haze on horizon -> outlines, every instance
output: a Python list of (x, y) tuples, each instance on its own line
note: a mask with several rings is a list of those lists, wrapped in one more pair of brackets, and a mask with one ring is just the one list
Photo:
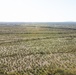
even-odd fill
[(75, 23), (76, 19), (76, 0), (0, 0), (0, 22), (61, 22), (70, 21), (74, 21)]

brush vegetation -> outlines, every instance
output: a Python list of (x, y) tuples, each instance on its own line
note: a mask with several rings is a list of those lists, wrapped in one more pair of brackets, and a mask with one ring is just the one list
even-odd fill
[(59, 28), (43, 26), (0, 26), (0, 75), (76, 75), (76, 31), (75, 29)]

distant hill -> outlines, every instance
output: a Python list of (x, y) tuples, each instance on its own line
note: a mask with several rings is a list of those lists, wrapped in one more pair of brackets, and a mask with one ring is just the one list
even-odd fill
[(25, 24), (25, 22), (0, 22), (0, 25), (18, 25)]
[(27, 26), (25, 25), (30, 26), (28, 25), (35, 26), (47, 26), (60, 27), (76, 27), (76, 22), (0, 22), (0, 26), (20, 26), (18, 25), (23, 26)]

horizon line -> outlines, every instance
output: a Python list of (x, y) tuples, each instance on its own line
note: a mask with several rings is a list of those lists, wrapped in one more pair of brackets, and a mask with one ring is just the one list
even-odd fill
[[(43, 21), (37, 22), (32, 22), (28, 21), (30, 22), (20, 21), (21, 22), (17, 21), (1, 21), (0, 23), (44, 23), (51, 22), (51, 21), (41, 22)], [(60, 22), (76, 22), (76, 21), (57, 21)], [(52, 21), (52, 22), (53, 22), (54, 21)]]

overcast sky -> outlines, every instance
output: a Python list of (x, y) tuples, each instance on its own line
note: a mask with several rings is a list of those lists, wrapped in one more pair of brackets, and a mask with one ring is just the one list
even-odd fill
[(76, 0), (0, 0), (0, 22), (57, 22), (72, 21), (76, 21)]

